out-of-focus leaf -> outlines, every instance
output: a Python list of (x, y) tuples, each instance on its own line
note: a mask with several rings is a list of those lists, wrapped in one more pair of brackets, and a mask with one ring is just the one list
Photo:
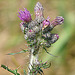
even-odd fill
[(40, 67), (39, 69), (41, 73), (42, 72), (43, 74), (43, 71)]
[(39, 71), (37, 72), (41, 75), (43, 74)]
[(27, 75), (25, 69), (23, 69), (24, 73), (24, 75)]

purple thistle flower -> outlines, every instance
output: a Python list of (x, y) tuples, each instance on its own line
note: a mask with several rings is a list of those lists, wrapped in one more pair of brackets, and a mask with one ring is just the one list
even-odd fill
[(59, 16), (55, 18), (51, 23), (51, 25), (56, 26), (56, 25), (60, 25), (64, 22), (64, 18), (61, 16)]
[(32, 20), (30, 12), (26, 10), (28, 9), (24, 8), (25, 10), (26, 11), (19, 10), (21, 11), (17, 13), (19, 13), (18, 17), (23, 21), (26, 22), (30, 22)]

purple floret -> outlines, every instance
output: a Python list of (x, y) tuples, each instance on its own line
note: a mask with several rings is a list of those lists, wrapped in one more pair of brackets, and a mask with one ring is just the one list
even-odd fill
[(26, 10), (28, 9), (24, 8), (25, 10), (26, 11), (19, 10), (21, 11), (17, 13), (19, 13), (18, 17), (23, 21), (26, 22), (30, 22), (32, 20), (30, 12)]
[(50, 24), (49, 18), (50, 20), (49, 15), (46, 20), (43, 21), (43, 26), (47, 25), (51, 25)]

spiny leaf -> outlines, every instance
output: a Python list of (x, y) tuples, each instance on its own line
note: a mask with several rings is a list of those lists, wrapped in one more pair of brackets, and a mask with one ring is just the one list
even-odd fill
[(6, 55), (13, 55), (23, 53), (27, 52), (29, 50), (22, 50), (22, 51), (15, 53), (9, 53)]
[(21, 74), (17, 73), (17, 69), (13, 70), (9, 69), (7, 66), (3, 65), (0, 66), (2, 67), (8, 71), (14, 74), (15, 75), (19, 75)]
[(50, 64), (45, 64), (45, 62), (42, 66), (42, 68), (44, 68), (45, 69), (50, 67), (51, 66), (51, 62)]

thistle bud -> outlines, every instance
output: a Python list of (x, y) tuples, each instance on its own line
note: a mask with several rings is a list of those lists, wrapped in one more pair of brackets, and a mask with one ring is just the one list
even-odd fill
[(44, 17), (41, 16), (40, 18), (36, 18), (33, 22), (32, 20), (28, 25), (28, 28), (31, 29), (35, 26), (39, 26), (44, 20)]
[(59, 38), (58, 34), (53, 34), (52, 33), (51, 38), (49, 41), (50, 44), (52, 44), (56, 42)]
[(34, 31), (30, 29), (25, 35), (25, 39), (29, 39), (27, 38), (32, 39), (36, 36), (36, 35)]
[(54, 28), (56, 25), (60, 25), (64, 22), (64, 18), (61, 16), (59, 16), (55, 18), (51, 23), (51, 26), (52, 24)]
[(37, 17), (43, 16), (43, 7), (42, 6), (38, 1), (37, 4), (36, 3), (34, 10), (36, 18)]
[(33, 26), (33, 30), (35, 34), (39, 32), (40, 30), (39, 26), (35, 26), (34, 28)]

